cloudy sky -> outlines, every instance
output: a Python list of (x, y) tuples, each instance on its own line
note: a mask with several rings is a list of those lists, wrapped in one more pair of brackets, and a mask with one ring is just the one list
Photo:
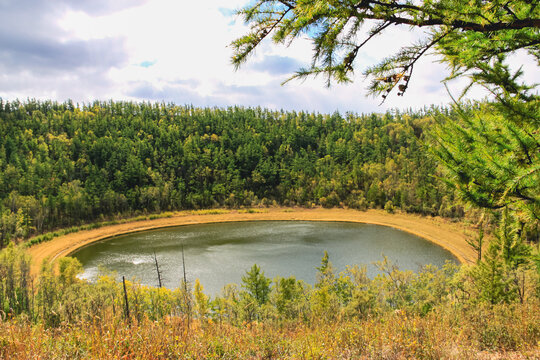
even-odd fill
[[(360, 73), (353, 84), (325, 88), (323, 79), (311, 79), (303, 82), (293, 81), (284, 86), (279, 85), (297, 69), (308, 64), (311, 56), (311, 44), (306, 41), (301, 41), (288, 48), (267, 43), (261, 47), (246, 65), (236, 72), (230, 63), (231, 51), (230, 42), (246, 32), (246, 26), (232, 12), (246, 4), (246, 0), (207, 0), (203, 1), (167, 0), (0, 0), (0, 97), (6, 100), (34, 98), (64, 101), (68, 99), (78, 102), (105, 100), (163, 101), (200, 106), (223, 106), (236, 105), (328, 112), (338, 111), (371, 112), (383, 112), (390, 108), (417, 108), (432, 104), (444, 104), (449, 102), (449, 96), (440, 82), (449, 72), (433, 56), (425, 58), (416, 67), (416, 73), (404, 98), (393, 96), (383, 106), (379, 106), (380, 99), (365, 96), (366, 85)], [(404, 29), (371, 43), (359, 56), (356, 64), (358, 72), (420, 35)], [(461, 84), (457, 83), (451, 86), (457, 92)]]

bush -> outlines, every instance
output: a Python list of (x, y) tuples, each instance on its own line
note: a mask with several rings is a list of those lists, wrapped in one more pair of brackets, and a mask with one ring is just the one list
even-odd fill
[(394, 206), (392, 201), (390, 200), (388, 201), (387, 201), (384, 207), (384, 210), (389, 213), (394, 213)]

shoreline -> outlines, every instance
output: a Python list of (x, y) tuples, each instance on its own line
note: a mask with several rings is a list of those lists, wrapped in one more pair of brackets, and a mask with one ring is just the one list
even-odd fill
[(57, 237), (45, 242), (31, 246), (27, 250), (32, 257), (31, 268), (31, 274), (38, 274), (41, 262), (48, 257), (53, 262), (59, 258), (69, 256), (78, 250), (93, 243), (117, 236), (132, 233), (177, 226), (212, 223), (252, 221), (323, 221), (363, 223), (388, 226), (411, 233), (438, 245), (449, 251), (463, 264), (472, 263), (475, 259), (475, 253), (465, 241), (473, 229), (461, 223), (453, 223), (448, 220), (438, 217), (425, 217), (413, 214), (399, 213), (390, 214), (382, 210), (374, 210), (362, 211), (347, 209), (328, 209), (318, 208), (310, 209), (278, 207), (280, 208), (256, 209), (251, 212), (244, 210), (216, 210), (216, 213), (200, 211), (202, 213), (184, 211), (175, 213), (170, 217), (159, 218), (150, 220), (129, 221), (125, 223), (105, 226), (90, 230), (85, 230)]

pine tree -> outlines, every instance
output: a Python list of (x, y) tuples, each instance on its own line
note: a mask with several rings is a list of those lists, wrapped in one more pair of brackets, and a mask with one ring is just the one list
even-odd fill
[(364, 70), (364, 74), (372, 79), (368, 90), (373, 94), (380, 95), (385, 99), (392, 90), (397, 89), (397, 96), (403, 96), (409, 85), (416, 62), (433, 48), (453, 70), (453, 75), (460, 76), (474, 69), (483, 71), (492, 66), (491, 61), (519, 49), (527, 49), (531, 55), (538, 57), (540, 18), (540, 8), (536, 3), (525, 0), (509, 1), (462, 1), (458, 0), (414, 1), (406, 0), (390, 1), (386, 0), (336, 1), (322, 0), (308, 1), (290, 0), (285, 1), (261, 0), (250, 4), (238, 12), (251, 27), (248, 33), (232, 42), (233, 51), (232, 62), (239, 68), (266, 38), (278, 43), (290, 45), (298, 38), (308, 38), (313, 44), (312, 64), (307, 68), (299, 69), (292, 79), (310, 76), (325, 75), (328, 87), (333, 79), (338, 82), (351, 82), (356, 60), (366, 43), (375, 42), (378, 35), (393, 32), (396, 26), (406, 26), (426, 29), (422, 39), (411, 45), (403, 45), (395, 54)]
[(524, 302), (526, 295), (527, 283), (528, 277), (526, 273), (530, 270), (532, 264), (530, 258), (531, 248), (522, 241), (522, 234), (515, 219), (511, 214), (507, 207), (503, 212), (500, 226), (495, 234), (495, 238), (491, 241), (483, 260), (475, 267), (471, 269), (472, 275), (479, 292), (478, 299), (494, 304), (503, 302), (508, 303), (519, 299), (520, 302)]
[[(301, 69), (290, 79), (324, 75), (329, 87), (332, 80), (339, 82), (352, 82), (356, 61), (366, 43), (375, 42), (378, 35), (393, 32), (396, 24), (428, 30), (417, 43), (402, 46), (395, 54), (364, 70), (364, 75), (372, 80), (368, 88), (370, 94), (382, 96), (383, 102), (395, 88), (399, 97), (404, 95), (412, 78), (415, 65), (420, 58), (432, 51), (451, 69), (450, 75), (446, 80), (464, 77), (470, 81), (463, 91), (462, 96), (475, 84), (484, 87), (491, 95), (491, 102), (465, 105), (456, 101), (455, 112), (460, 118), (456, 121), (437, 114), (439, 122), (434, 138), (434, 152), (448, 171), (447, 181), (458, 190), (466, 201), (482, 208), (497, 211), (506, 207), (522, 225), (523, 230), (537, 238), (540, 219), (540, 99), (535, 90), (538, 85), (526, 85), (522, 68), (511, 70), (508, 58), (519, 50), (540, 65), (540, 6), (535, 2), (523, 0), (511, 1), (461, 1), (457, 0), (415, 1), (400, 0), (396, 1), (331, 1), (327, 0), (305, 1), (291, 0), (285, 1), (261, 0), (247, 6), (238, 12), (251, 27), (249, 32), (231, 43), (234, 50), (232, 61), (239, 68), (267, 37), (278, 43), (290, 45), (299, 37), (308, 38), (313, 44), (312, 64), (307, 68)], [(365, 28), (372, 25), (365, 36)]]
[(265, 277), (264, 272), (262, 272), (260, 268), (255, 263), (250, 270), (242, 278), (242, 286), (256, 301), (259, 306), (264, 304), (268, 302), (271, 289), (270, 287), (271, 281), (269, 278)]

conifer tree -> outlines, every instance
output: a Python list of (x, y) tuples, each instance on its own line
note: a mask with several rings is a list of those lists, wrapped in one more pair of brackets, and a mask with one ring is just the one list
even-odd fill
[(364, 70), (364, 74), (372, 79), (368, 90), (373, 94), (382, 95), (383, 99), (395, 88), (400, 96), (406, 93), (416, 62), (433, 48), (453, 70), (453, 75), (458, 76), (469, 73), (472, 77), (477, 69), (482, 73), (493, 66), (492, 62), (519, 49), (525, 49), (532, 55), (538, 58), (539, 50), (540, 8), (537, 3), (525, 0), (509, 1), (493, 1), (425, 0), (421, 1), (401, 0), (350, 0), (342, 1), (320, 0), (311, 1), (295, 0), (258, 0), (237, 12), (251, 28), (248, 33), (232, 42), (233, 52), (232, 63), (238, 67), (259, 47), (263, 40), (270, 38), (276, 43), (289, 45), (299, 38), (308, 38), (313, 44), (312, 64), (307, 68), (299, 69), (292, 78), (303, 78), (310, 76), (324, 75), (329, 86), (332, 80), (339, 82), (351, 82), (359, 52), (368, 42), (375, 42), (378, 35), (395, 31), (395, 26), (426, 29), (423, 38), (410, 45), (403, 44), (395, 54)]
[[(530, 89), (509, 78), (516, 77), (519, 73), (512, 75), (508, 68), (500, 64), (487, 72), (497, 73), (499, 78), (506, 79), (496, 91), (498, 101), (463, 105), (456, 102), (454, 109), (458, 116), (453, 116), (451, 120), (445, 115), (436, 114), (438, 125), (433, 133), (434, 153), (447, 169), (447, 182), (458, 190), (464, 199), (479, 207), (492, 210), (507, 208), (517, 216), (517, 221), (525, 225), (529, 230), (536, 229), (540, 219), (540, 125), (540, 105), (539, 97), (530, 93)], [(507, 89), (514, 88), (519, 93), (512, 95)]]
[(496, 210), (508, 208), (524, 231), (537, 233), (540, 218), (540, 98), (535, 92), (536, 86), (522, 81), (525, 75), (520, 67), (514, 71), (508, 64), (510, 55), (520, 51), (540, 65), (540, 7), (537, 2), (522, 0), (510, 1), (406, 0), (349, 0), (345, 1), (261, 0), (252, 3), (238, 12), (250, 26), (250, 32), (232, 42), (233, 52), (232, 61), (238, 68), (267, 37), (277, 43), (290, 45), (300, 37), (309, 39), (313, 45), (312, 61), (309, 67), (299, 70), (290, 79), (324, 75), (330, 87), (331, 81), (350, 82), (356, 66), (355, 62), (365, 44), (376, 41), (379, 34), (394, 32), (395, 26), (426, 29), (422, 39), (413, 44), (402, 44), (395, 54), (362, 71), (371, 81), (368, 89), (370, 94), (382, 96), (383, 102), (395, 88), (399, 97), (404, 95), (412, 78), (415, 65), (420, 58), (432, 51), (452, 70), (447, 80), (466, 76), (470, 81), (463, 91), (464, 96), (474, 83), (481, 86), (493, 95), (489, 103), (464, 106), (456, 102), (456, 110), (460, 115), (459, 121), (441, 121), (435, 138), (435, 154), (448, 170), (450, 184), (458, 189), (465, 200), (482, 208)]
[(494, 238), (490, 243), (483, 261), (479, 262), (477, 267), (472, 268), (471, 270), (474, 281), (478, 289), (478, 299), (487, 301), (492, 304), (503, 303), (508, 303), (517, 300), (523, 303), (528, 294), (526, 292), (529, 287), (527, 272), (531, 267), (531, 262), (529, 257), (531, 249), (521, 240), (522, 234), (516, 226), (507, 207), (503, 212), (501, 221), (501, 225), (497, 231)]
[(251, 271), (246, 272), (246, 275), (242, 277), (242, 286), (256, 301), (258, 305), (263, 305), (268, 301), (270, 292), (271, 290), (270, 286), (271, 280), (264, 275), (264, 272), (261, 271), (260, 267), (254, 264), (250, 270)]

